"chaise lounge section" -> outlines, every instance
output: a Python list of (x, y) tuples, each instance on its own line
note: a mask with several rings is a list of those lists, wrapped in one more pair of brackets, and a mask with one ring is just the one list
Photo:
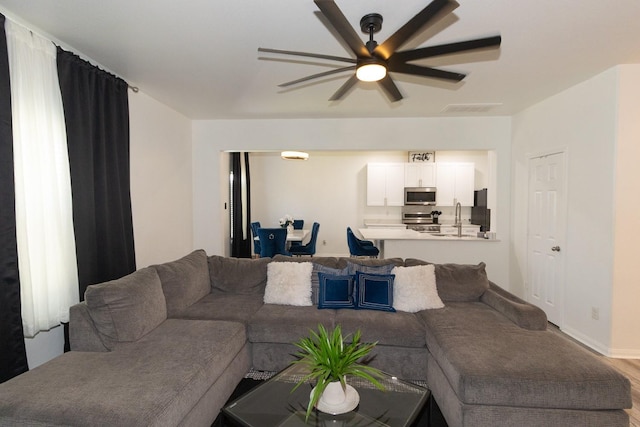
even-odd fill
[[(88, 288), (84, 301), (71, 308), (70, 336), (72, 351), (0, 385), (0, 425), (178, 425), (209, 426), (237, 384), (250, 368), (273, 371), (289, 365), (296, 348), (291, 344), (321, 324), (330, 327), (340, 324), (346, 333), (361, 329), (364, 341), (378, 341), (371, 364), (404, 379), (426, 381), (449, 426), (543, 425), (574, 426), (595, 425), (626, 426), (630, 423), (624, 408), (631, 407), (630, 382), (589, 352), (547, 330), (545, 313), (487, 280), (483, 263), (476, 266), (444, 264), (434, 266), (437, 293), (445, 307), (410, 312), (318, 307), (320, 288), (317, 274), (350, 274), (356, 271), (388, 273), (395, 267), (414, 267), (429, 264), (418, 259), (358, 260), (347, 258), (315, 257), (309, 260), (277, 256), (272, 259), (239, 259), (208, 255), (200, 249), (176, 261), (145, 268), (123, 278)], [(278, 270), (307, 271), (311, 277), (290, 277), (285, 280), (310, 286), (301, 305), (291, 305), (286, 292), (274, 296), (280, 303), (266, 302), (272, 298), (275, 280), (273, 263), (284, 263)]]

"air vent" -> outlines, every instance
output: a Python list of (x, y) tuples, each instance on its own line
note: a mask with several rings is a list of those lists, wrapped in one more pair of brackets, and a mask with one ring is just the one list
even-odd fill
[(475, 104), (449, 104), (440, 112), (445, 113), (485, 113), (490, 111), (493, 109), (502, 105), (502, 103), (479, 103)]

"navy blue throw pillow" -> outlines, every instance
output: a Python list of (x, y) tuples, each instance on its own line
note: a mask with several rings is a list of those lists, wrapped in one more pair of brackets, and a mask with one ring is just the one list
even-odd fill
[(323, 273), (318, 273), (319, 281), (319, 291), (318, 308), (321, 309), (333, 308), (331, 309), (351, 308), (355, 308), (353, 297), (354, 285), (354, 275), (331, 275)]
[(354, 298), (357, 309), (367, 309), (393, 312), (397, 311), (393, 307), (393, 284), (395, 275), (383, 275), (357, 272)]

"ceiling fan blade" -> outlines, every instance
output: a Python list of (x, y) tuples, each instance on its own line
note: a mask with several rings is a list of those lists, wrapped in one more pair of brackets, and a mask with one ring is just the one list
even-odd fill
[(397, 102), (403, 98), (398, 88), (388, 74), (383, 79), (378, 82), (381, 86), (385, 92), (391, 102)]
[(294, 51), (282, 50), (266, 48), (258, 48), (258, 52), (263, 52), (290, 55), (308, 57), (324, 59), (345, 62), (354, 63), (358, 62), (355, 60), (357, 59), (340, 57), (328, 55), (311, 53)]
[(350, 24), (342, 12), (338, 7), (333, 0), (314, 0), (315, 3), (320, 10), (334, 28), (351, 49), (357, 57), (370, 57), (371, 55), (360, 37)]
[(336, 101), (341, 99), (358, 81), (358, 80), (355, 74), (354, 74), (333, 94), (329, 100), (332, 101)]
[(491, 47), (498, 47), (501, 43), (501, 35), (459, 42), (421, 48), (405, 51), (396, 52), (389, 60), (391, 61), (405, 62), (425, 58), (473, 50)]
[(346, 71), (354, 71), (356, 68), (356, 66), (347, 66), (349, 67), (344, 67), (323, 72), (311, 75), (295, 80), (291, 81), (278, 85), (280, 87), (286, 87), (307, 81), (314, 79), (331, 75)]
[(466, 77), (466, 74), (452, 72), (433, 68), (420, 66), (412, 64), (400, 63), (389, 63), (388, 68), (389, 71), (425, 77), (428, 77), (456, 81), (460, 81)]
[(376, 55), (384, 59), (389, 59), (396, 50), (428, 23), (433, 23), (452, 12), (452, 11), (460, 5), (454, 0), (434, 0), (417, 14), (373, 51)]

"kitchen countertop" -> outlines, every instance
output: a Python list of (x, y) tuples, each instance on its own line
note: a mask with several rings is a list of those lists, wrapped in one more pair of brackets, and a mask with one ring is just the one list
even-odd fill
[[(420, 232), (410, 229), (388, 228), (362, 228), (358, 230), (364, 238), (368, 240), (378, 240), (382, 241), (387, 240), (425, 240), (456, 241), (478, 241), (493, 242), (498, 241), (495, 239), (486, 239), (477, 237), (476, 233), (463, 235), (462, 237), (457, 237), (457, 235), (437, 235), (429, 233)], [(446, 226), (448, 224), (440, 224)]]
[(406, 224), (403, 224), (401, 219), (395, 219), (397, 220), (389, 219), (365, 219), (364, 222), (365, 226), (369, 228), (399, 228), (403, 229), (406, 228)]

